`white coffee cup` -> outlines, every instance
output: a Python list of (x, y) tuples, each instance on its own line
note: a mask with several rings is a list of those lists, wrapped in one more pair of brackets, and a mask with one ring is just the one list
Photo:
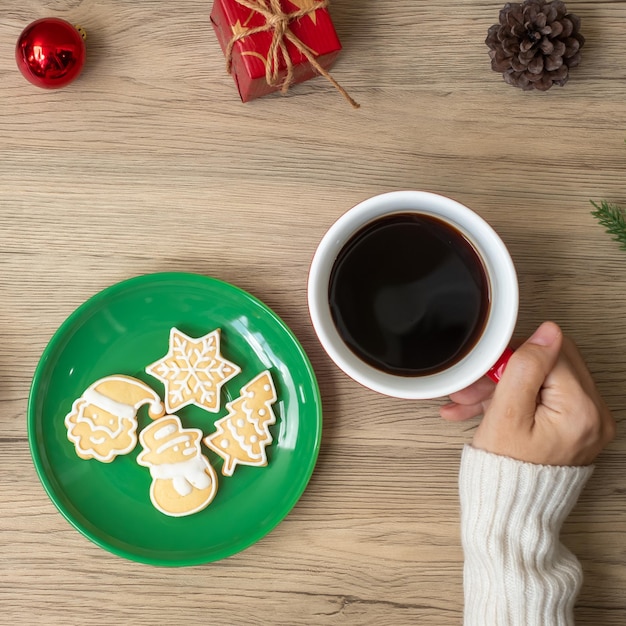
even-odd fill
[[(341, 216), (329, 229), (320, 242), (312, 260), (308, 281), (308, 305), (313, 326), (322, 345), (335, 364), (353, 379), (368, 388), (389, 396), (412, 399), (430, 399), (445, 396), (465, 388), (495, 368), (500, 372), (510, 352), (508, 346), (516, 324), (519, 298), (516, 271), (508, 250), (493, 228), (472, 210), (453, 200), (433, 193), (417, 191), (398, 191), (375, 196), (360, 203)], [(459, 232), (471, 243), (482, 260), (489, 284), (490, 307), (482, 333), (469, 352), (460, 360), (442, 371), (426, 375), (404, 376), (384, 372), (365, 362), (354, 353), (342, 339), (333, 321), (329, 299), (329, 284), (335, 260), (347, 242), (365, 225), (383, 216), (398, 213), (404, 214), (413, 212), (430, 216), (446, 222)]]

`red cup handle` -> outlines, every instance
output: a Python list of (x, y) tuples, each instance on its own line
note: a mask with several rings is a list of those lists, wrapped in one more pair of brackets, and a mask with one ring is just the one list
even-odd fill
[(510, 348), (508, 346), (502, 355), (494, 365), (487, 373), (487, 375), (491, 380), (495, 382), (499, 382), (509, 360), (513, 354), (514, 351)]

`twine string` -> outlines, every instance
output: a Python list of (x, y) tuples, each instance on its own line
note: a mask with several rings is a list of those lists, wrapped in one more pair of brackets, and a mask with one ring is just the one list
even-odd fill
[[(317, 61), (315, 53), (294, 34), (290, 27), (291, 22), (308, 15), (320, 8), (326, 8), (330, 0), (321, 0), (313, 7), (302, 9), (292, 12), (283, 11), (280, 0), (234, 0), (240, 5), (262, 15), (265, 20), (265, 25), (254, 27), (234, 35), (229, 41), (225, 51), (227, 73), (232, 73), (233, 48), (235, 43), (258, 33), (271, 31), (273, 34), (265, 65), (266, 73), (266, 82), (272, 86), (280, 86), (280, 92), (285, 93), (294, 82), (294, 69), (292, 60), (288, 52), (285, 41), (289, 41), (307, 60), (316, 71), (330, 82), (355, 109), (361, 107), (334, 78)], [(281, 59), (284, 63), (286, 71), (284, 79), (280, 85), (279, 74)]]

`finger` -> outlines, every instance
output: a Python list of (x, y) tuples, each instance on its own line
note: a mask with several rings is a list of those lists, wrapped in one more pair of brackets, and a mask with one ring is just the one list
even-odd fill
[(485, 376), (464, 389), (450, 395), (450, 399), (453, 403), (460, 404), (471, 405), (483, 402), (492, 397), (496, 384)]
[(453, 422), (463, 421), (477, 417), (484, 413), (484, 406), (482, 403), (470, 405), (457, 404), (453, 402), (440, 407), (440, 416), (445, 420)]
[(577, 375), (586, 391), (591, 395), (600, 395), (597, 391), (595, 382), (578, 347), (571, 339), (564, 337), (562, 352)]
[(559, 327), (552, 322), (544, 322), (527, 341), (518, 348), (510, 359), (500, 381), (496, 387), (490, 409), (490, 415), (499, 418), (530, 420), (534, 419), (537, 403), (537, 397), (546, 379), (554, 367), (558, 359), (563, 340), (563, 336)]
[[(610, 409), (600, 394), (593, 378), (581, 354), (575, 344), (565, 337), (561, 354), (555, 366), (546, 379), (541, 394), (541, 402), (546, 408), (551, 409), (550, 417), (558, 419), (560, 413), (559, 409), (563, 404), (562, 391), (566, 388), (569, 399), (577, 397), (582, 398), (577, 406), (576, 415), (583, 418), (587, 415), (597, 415), (603, 434), (604, 445), (614, 438), (615, 430), (615, 421)], [(589, 409), (583, 410), (585, 398), (589, 400), (595, 407), (595, 411)]]
[[(573, 395), (578, 390), (586, 394), (597, 407), (603, 403), (592, 376), (587, 367), (581, 354), (573, 341), (564, 336), (560, 355), (555, 365), (546, 378), (542, 390), (542, 400), (544, 396), (549, 405), (554, 390), (555, 394), (558, 390), (568, 390), (569, 395)], [(559, 400), (557, 392), (557, 402)]]
[(606, 437), (605, 443), (607, 443), (615, 437), (616, 431), (616, 424), (615, 419), (610, 409), (598, 390), (596, 383), (577, 345), (572, 340), (565, 337), (564, 343), (562, 351), (567, 357), (578, 375), (587, 394), (592, 398), (599, 410)]
[(511, 339), (510, 343), (510, 347), (514, 349), (514, 350), (520, 347), (527, 339), (527, 337), (523, 338), (519, 337), (515, 337)]

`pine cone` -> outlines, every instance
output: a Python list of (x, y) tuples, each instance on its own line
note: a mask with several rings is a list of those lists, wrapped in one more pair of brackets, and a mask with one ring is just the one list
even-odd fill
[(492, 69), (503, 74), (504, 82), (524, 90), (537, 89), (545, 92), (554, 84), (565, 85), (569, 77), (569, 69), (579, 65), (581, 57), (581, 49), (585, 40), (580, 33), (580, 19), (575, 15), (568, 12), (564, 3), (560, 0), (526, 0), (522, 3), (508, 3), (500, 10), (499, 23), (490, 27), (485, 42), (489, 48)]

